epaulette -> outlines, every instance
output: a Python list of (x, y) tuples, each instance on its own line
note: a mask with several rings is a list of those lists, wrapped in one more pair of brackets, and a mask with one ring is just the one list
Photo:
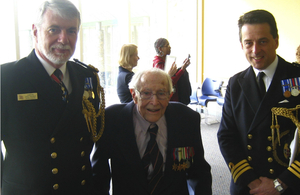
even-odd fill
[(98, 74), (99, 70), (98, 69), (91, 65), (86, 65), (86, 64), (82, 62), (77, 59), (73, 58), (74, 62), (80, 65), (85, 68), (94, 71), (92, 72), (97, 72)]
[(300, 68), (300, 64), (296, 62), (293, 62), (292, 65), (296, 67)]

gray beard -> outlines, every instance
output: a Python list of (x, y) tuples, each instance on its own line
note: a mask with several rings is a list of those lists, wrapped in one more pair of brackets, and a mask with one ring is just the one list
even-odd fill
[(56, 65), (60, 65), (65, 63), (69, 60), (71, 56), (67, 56), (64, 54), (59, 55), (61, 56), (56, 56), (55, 54), (51, 52), (51, 49), (47, 52), (39, 40), (39, 43), (38, 44), (41, 51), (44, 56), (51, 62)]

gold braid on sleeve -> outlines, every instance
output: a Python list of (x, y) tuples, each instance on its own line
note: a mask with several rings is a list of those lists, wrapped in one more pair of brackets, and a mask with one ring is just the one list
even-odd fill
[[(90, 64), (89, 67), (96, 71), (93, 71), (97, 79), (97, 92), (100, 104), (98, 113), (96, 113), (96, 110), (93, 105), (88, 99), (87, 97), (83, 96), (82, 104), (83, 108), (82, 112), (84, 115), (87, 125), (89, 132), (91, 132), (93, 141), (96, 142), (100, 139), (103, 133), (105, 124), (105, 95), (103, 87), (101, 87), (100, 82), (100, 80), (98, 74), (99, 70)], [(97, 130), (97, 118), (101, 116), (101, 127), (98, 133)], [(101, 101), (100, 99), (101, 96)]]

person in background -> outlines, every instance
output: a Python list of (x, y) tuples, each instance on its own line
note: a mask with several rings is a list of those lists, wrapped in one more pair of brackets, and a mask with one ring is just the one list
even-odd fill
[(120, 54), (119, 65), (120, 63), (119, 69), (119, 73), (117, 81), (117, 92), (121, 103), (127, 103), (133, 100), (132, 99), (132, 98), (128, 85), (134, 73), (132, 69), (137, 66), (138, 62), (139, 59), (137, 46), (133, 44), (124, 44), (121, 49)]
[[(299, 194), (300, 190), (300, 155), (296, 156), (292, 161), (291, 157), (290, 144), (294, 137), (295, 131), (297, 127), (294, 122), (299, 120), (298, 107), (300, 103), (299, 86), (300, 74), (300, 68), (286, 61), (275, 53), (279, 43), (279, 39), (277, 27), (274, 16), (269, 12), (265, 10), (253, 10), (241, 16), (238, 21), (240, 43), (246, 58), (250, 64), (248, 68), (230, 78), (227, 87), (220, 126), (217, 135), (221, 152), (231, 172), (232, 176), (230, 191), (232, 195), (262, 194), (267, 195), (277, 195), (281, 194), (294, 195)], [(290, 117), (294, 117), (292, 121)]]
[[(182, 67), (181, 67), (177, 69), (176, 63), (174, 62), (171, 67), (168, 71), (168, 73), (172, 79), (173, 87), (173, 91), (174, 89), (172, 96), (170, 100), (180, 102), (186, 105), (190, 103), (191, 87), (188, 73), (186, 69), (190, 64), (190, 62), (189, 58), (188, 58), (184, 60)], [(157, 54), (154, 58), (153, 63), (153, 67), (155, 67), (164, 70), (165, 66), (166, 56), (171, 54), (171, 48), (169, 43), (167, 39), (163, 38), (158, 38), (154, 44), (154, 48), (155, 48)]]
[[(201, 138), (200, 123), (200, 115), (188, 107), (178, 102), (169, 102), (172, 85), (171, 79), (166, 72), (157, 68), (153, 68), (135, 74), (129, 86), (134, 101), (127, 104), (117, 104), (106, 108), (106, 115), (105, 130), (103, 136), (103, 141), (97, 143), (95, 154), (96, 159), (103, 159), (95, 162), (96, 174), (103, 178), (97, 183), (109, 183), (111, 177), (107, 175), (107, 169), (111, 170), (112, 178), (112, 191), (114, 195), (122, 195), (126, 194), (135, 195), (188, 195), (191, 189), (191, 194), (200, 195), (211, 195), (212, 191), (211, 187), (212, 181), (210, 166), (206, 161), (204, 157), (204, 151)], [(106, 168), (108, 163), (108, 159), (111, 159), (111, 169)]]
[[(99, 109), (100, 103), (100, 94), (96, 89), (101, 86), (97, 81), (97, 73), (94, 68), (73, 62), (67, 60), (74, 54), (80, 23), (80, 14), (76, 7), (68, 0), (50, 0), (43, 3), (40, 8), (37, 20), (32, 26), (35, 49), (26, 57), (17, 61), (1, 65), (1, 140), (6, 150), (2, 146), (1, 165), (1, 195), (31, 195), (35, 194), (44, 195), (56, 194), (61, 195), (71, 194), (76, 195), (90, 195), (97, 191), (101, 193), (100, 185), (94, 185), (94, 181), (90, 159), (90, 154), (94, 144), (99, 138), (95, 133), (101, 125), (89, 124), (89, 129), (85, 120), (96, 122), (99, 118), (84, 116), (83, 111), (88, 115), (101, 111), (104, 115), (104, 110)], [(84, 109), (83, 104), (89, 108)]]
[(296, 63), (300, 64), (300, 44), (297, 48), (296, 53)]

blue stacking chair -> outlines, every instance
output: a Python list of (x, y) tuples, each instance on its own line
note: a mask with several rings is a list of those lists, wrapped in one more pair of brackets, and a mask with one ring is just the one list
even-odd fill
[(201, 90), (202, 94), (200, 97), (198, 97), (199, 104), (204, 107), (205, 121), (208, 125), (208, 119), (207, 121), (208, 115), (208, 103), (211, 102), (217, 102), (217, 98), (220, 97), (222, 97), (221, 88), (223, 84), (223, 81), (218, 81), (210, 78), (206, 78), (203, 83), (202, 86)]
[(195, 105), (196, 107), (196, 111), (199, 112), (200, 112), (199, 105), (200, 105), (198, 99), (198, 92), (200, 89), (200, 87), (198, 83), (196, 84), (192, 87), (192, 93), (190, 97), (190, 101), (189, 105)]

